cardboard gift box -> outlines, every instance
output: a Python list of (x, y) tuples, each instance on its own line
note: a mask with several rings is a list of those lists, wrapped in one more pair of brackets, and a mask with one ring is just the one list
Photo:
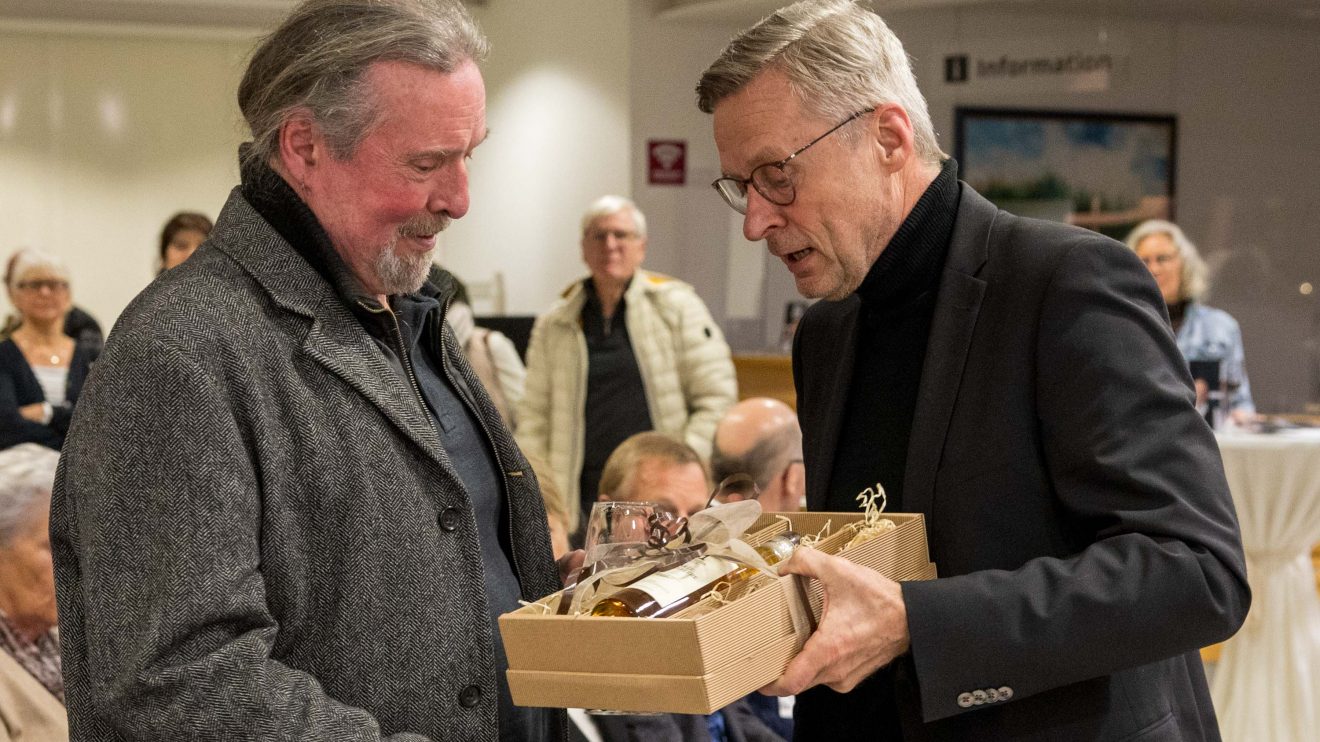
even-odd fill
[[(778, 678), (820, 620), (824, 590), (818, 582), (763, 574), (737, 586), (724, 603), (709, 597), (670, 618), (652, 619), (555, 615), (559, 593), (498, 618), (509, 665), (507, 676), (514, 703), (522, 706), (606, 709), (621, 711), (702, 714), (713, 712)], [(922, 514), (885, 513), (896, 527), (841, 552), (841, 556), (899, 581), (936, 578), (936, 570), (929, 557)], [(838, 554), (854, 534), (840, 527), (863, 520), (862, 513), (771, 513), (763, 515), (742, 538), (753, 547), (790, 528), (802, 535), (822, 535), (815, 548)]]

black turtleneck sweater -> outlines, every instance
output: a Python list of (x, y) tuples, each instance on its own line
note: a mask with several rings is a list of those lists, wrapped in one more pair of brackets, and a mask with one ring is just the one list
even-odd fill
[[(956, 162), (948, 160), (871, 268), (857, 292), (861, 300), (856, 343), (855, 365), (824, 510), (832, 512), (857, 511), (856, 494), (880, 482), (887, 494), (887, 511), (900, 511), (909, 440), (940, 277), (953, 229), (960, 192)], [(857, 730), (841, 726), (840, 720), (867, 717), (877, 719), (876, 725), (866, 731), (866, 738), (891, 742), (903, 740), (893, 685), (897, 662), (879, 670), (845, 695), (820, 685), (799, 695), (795, 717), (798, 727), (810, 727), (836, 739), (857, 739)]]
[(861, 298), (853, 376), (825, 506), (826, 511), (843, 512), (857, 510), (856, 494), (880, 482), (888, 497), (887, 511), (900, 511), (909, 440), (939, 281), (953, 228), (960, 191), (955, 161), (948, 160), (871, 268), (856, 294)]

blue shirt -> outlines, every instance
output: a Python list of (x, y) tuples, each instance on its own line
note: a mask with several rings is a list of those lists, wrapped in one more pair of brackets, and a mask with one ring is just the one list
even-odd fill
[(1194, 302), (1188, 302), (1182, 324), (1177, 333), (1177, 344), (1186, 361), (1217, 360), (1222, 362), (1222, 377), (1228, 386), (1229, 392), (1227, 407), (1229, 411), (1242, 411), (1254, 414), (1255, 409), (1245, 368), (1243, 343), (1239, 324), (1226, 312)]

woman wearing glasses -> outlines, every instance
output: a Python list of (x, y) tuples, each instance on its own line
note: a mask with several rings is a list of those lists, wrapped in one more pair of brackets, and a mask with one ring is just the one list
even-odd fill
[(89, 342), (77, 342), (64, 332), (64, 323), (71, 306), (68, 270), (60, 260), (51, 255), (35, 250), (23, 250), (14, 259), (6, 281), (9, 297), (17, 312), (18, 324), (7, 339), (0, 343), (0, 449), (27, 442), (37, 443), (56, 449), (61, 448), (72, 414), (73, 408), (99, 346)]
[[(1236, 423), (1244, 423), (1254, 416), (1255, 409), (1245, 368), (1243, 344), (1239, 325), (1229, 313), (1201, 304), (1200, 300), (1207, 290), (1207, 269), (1196, 248), (1177, 225), (1164, 220), (1147, 220), (1136, 227), (1126, 238), (1126, 243), (1146, 265), (1154, 277), (1166, 303), (1179, 349), (1189, 363), (1202, 361), (1219, 363), (1221, 380), (1228, 389), (1226, 408)], [(1209, 391), (1203, 379), (1197, 378), (1197, 407), (1205, 405)]]

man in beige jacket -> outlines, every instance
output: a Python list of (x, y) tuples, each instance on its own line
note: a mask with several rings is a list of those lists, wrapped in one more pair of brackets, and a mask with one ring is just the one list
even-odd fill
[(534, 326), (528, 350), (525, 396), (518, 408), (517, 440), (523, 450), (548, 462), (571, 514), (586, 513), (598, 496), (601, 469), (614, 447), (634, 433), (653, 429), (677, 437), (708, 458), (716, 423), (736, 398), (736, 380), (728, 346), (701, 299), (687, 283), (640, 269), (647, 245), (645, 218), (632, 201), (618, 196), (604, 196), (592, 204), (582, 218), (582, 255), (591, 275), (570, 285)]

